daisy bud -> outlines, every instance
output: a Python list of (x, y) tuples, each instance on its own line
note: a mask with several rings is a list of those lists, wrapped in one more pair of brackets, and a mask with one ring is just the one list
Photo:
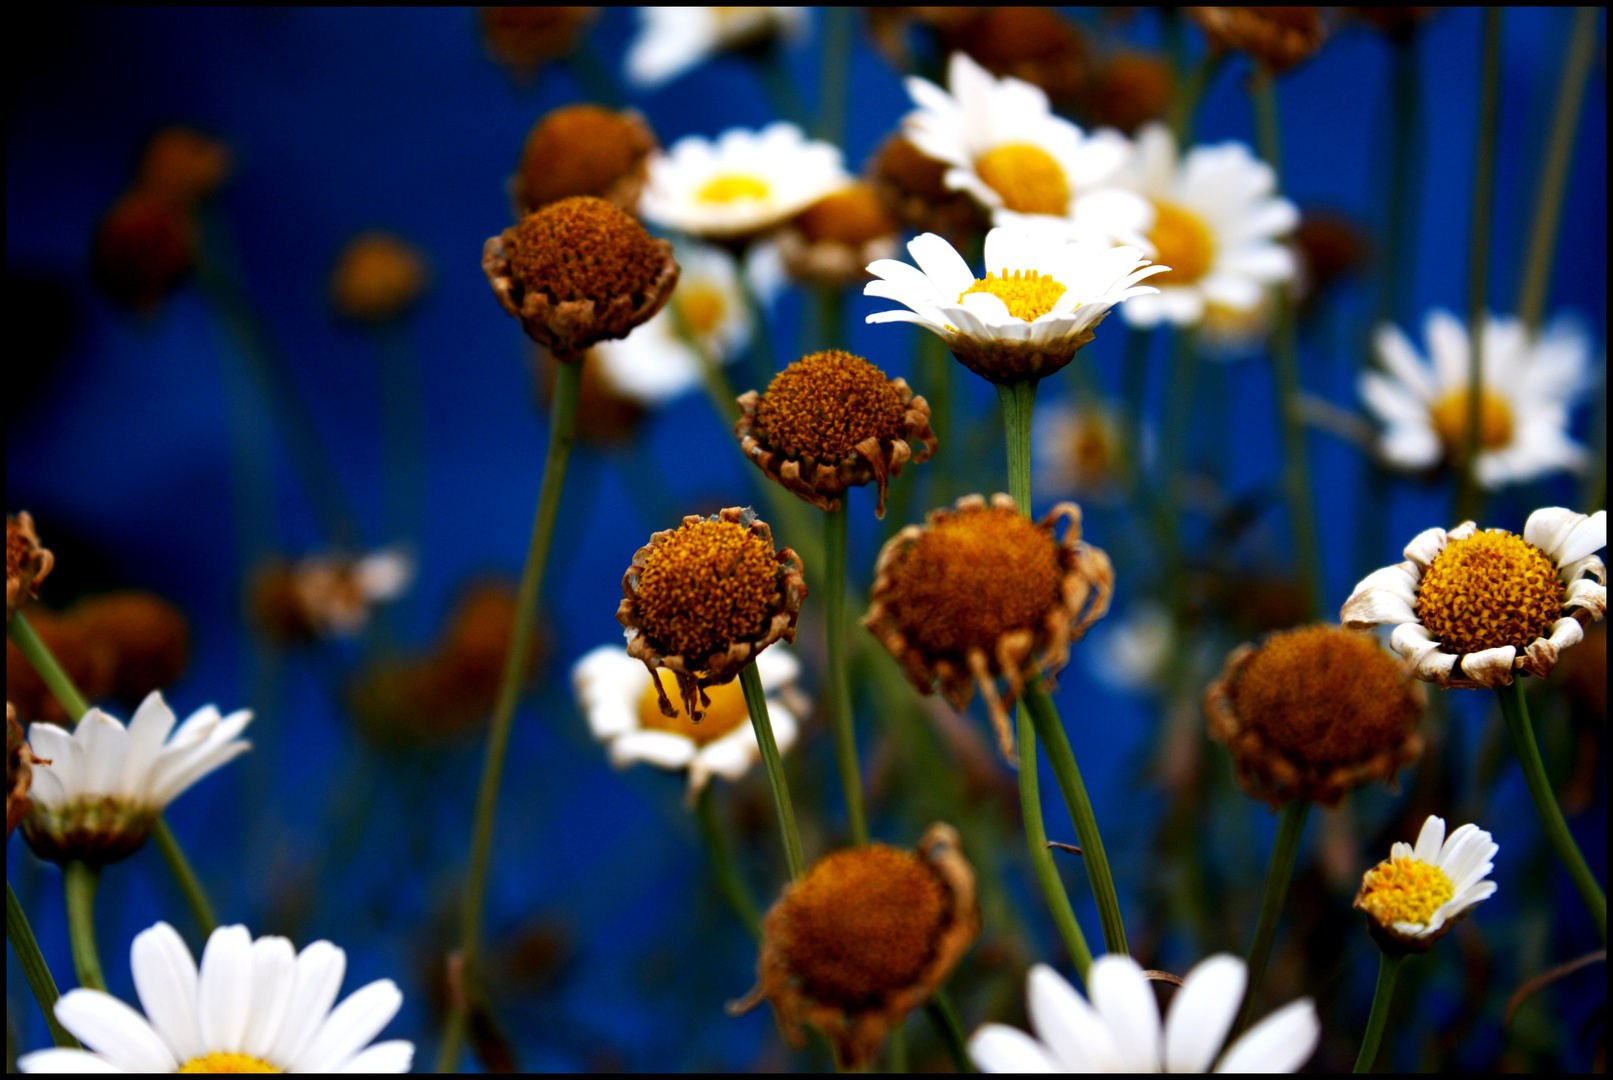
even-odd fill
[(1353, 906), (1369, 915), (1368, 930), (1384, 952), (1397, 956), (1426, 951), (1479, 903), (1495, 893), (1496, 884), (1488, 879), (1498, 847), (1486, 831), (1467, 823), (1445, 837), (1445, 820), (1431, 815), (1422, 827), (1415, 848), (1399, 841), (1392, 846), (1390, 858), (1367, 870)]

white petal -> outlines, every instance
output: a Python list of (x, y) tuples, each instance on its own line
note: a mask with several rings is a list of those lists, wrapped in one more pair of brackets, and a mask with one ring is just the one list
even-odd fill
[(1578, 524), (1586, 520), (1586, 515), (1561, 507), (1539, 508), (1529, 515), (1522, 533), (1523, 539), (1547, 556), (1557, 562), (1557, 552)]
[(146, 1016), (165, 1041), (178, 1061), (183, 1062), (205, 1054), (207, 1049), (201, 1036), (197, 1013), (198, 975), (196, 964), (188, 948), (175, 930), (166, 922), (160, 922), (136, 936), (131, 947), (131, 969), (137, 993)]
[(683, 736), (670, 732), (654, 730), (643, 730), (626, 733), (612, 741), (609, 748), (610, 761), (617, 768), (625, 768), (637, 761), (644, 761), (664, 769), (680, 769), (686, 767), (695, 755), (695, 744)]
[(1432, 402), (1438, 393), (1434, 378), (1404, 334), (1392, 324), (1382, 324), (1374, 334), (1374, 344), (1378, 355), (1390, 373), (1425, 402)]
[(1414, 856), (1417, 860), (1432, 865), (1439, 865), (1441, 852), (1445, 837), (1445, 821), (1437, 816), (1429, 816), (1420, 830), (1414, 849)]
[(918, 267), (929, 277), (941, 294), (955, 297), (974, 284), (976, 279), (963, 258), (949, 242), (934, 233), (924, 233), (908, 243), (908, 249)]
[(1120, 1068), (1121, 1057), (1110, 1030), (1094, 1008), (1052, 968), (1042, 963), (1031, 967), (1027, 981), (1027, 1013), (1038, 1036), (1065, 1072), (1103, 1072)]
[(1120, 1055), (1120, 1068), (1125, 1071), (1157, 1071), (1160, 1067), (1162, 1034), (1157, 1001), (1140, 966), (1130, 956), (1111, 955), (1097, 958), (1089, 970), (1088, 983), (1092, 997), (1092, 1003), (1111, 1034)]
[(245, 926), (236, 925), (216, 928), (209, 938), (201, 961), (198, 994), (199, 1027), (204, 1046), (208, 1051), (241, 1052), (252, 1005), (252, 940)]
[(1445, 530), (1437, 527), (1425, 530), (1412, 539), (1403, 550), (1404, 557), (1425, 570), (1444, 549), (1450, 539), (1457, 539)]
[(280, 1063), (287, 1067), (299, 1059), (304, 1049), (316, 1035), (338, 993), (345, 971), (345, 952), (328, 941), (321, 940), (308, 945), (298, 954), (296, 978), (289, 1007), (279, 1033), (265, 1059)]
[(1024, 1032), (1002, 1024), (990, 1023), (981, 1026), (970, 1039), (967, 1045), (968, 1052), (976, 1067), (983, 1073), (1052, 1073), (1064, 1071), (1050, 1057), (1045, 1048)]
[(388, 978), (370, 983), (354, 992), (330, 1013), (313, 1042), (294, 1064), (299, 1071), (315, 1072), (340, 1070), (354, 1055), (368, 1044), (393, 1018), (401, 1007), (403, 997), (397, 985)]
[(703, 773), (720, 775), (730, 780), (737, 780), (747, 772), (759, 758), (759, 748), (753, 732), (747, 724), (698, 749), (692, 759), (691, 768), (698, 766)]
[(96, 709), (87, 712), (74, 732), (74, 739), (84, 748), (85, 778), (85, 790), (92, 794), (114, 794), (119, 790), (127, 748), (127, 731), (118, 720)]
[(755, 661), (759, 678), (764, 691), (770, 693), (796, 680), (800, 672), (800, 663), (789, 649), (781, 645), (774, 645), (758, 655)]
[(157, 758), (176, 721), (175, 715), (158, 691), (152, 691), (136, 710), (129, 723), (124, 767), (117, 793), (127, 797), (137, 797), (143, 793), (146, 774)]
[(40, 776), (50, 775), (59, 783), (63, 793), (63, 802), (74, 800), (85, 791), (84, 783), (83, 750), (70, 733), (57, 725), (45, 723), (32, 723), (28, 731), (28, 741), (35, 757), (50, 761), (50, 765), (34, 765), (36, 784)]
[(1164, 1071), (1200, 1073), (1208, 1071), (1223, 1043), (1243, 999), (1247, 982), (1245, 962), (1229, 954), (1219, 954), (1203, 961), (1190, 971), (1171, 1003), (1165, 1024)]
[(1340, 619), (1344, 626), (1353, 630), (1362, 630), (1384, 624), (1399, 625), (1416, 622), (1414, 604), (1394, 589), (1369, 586), (1370, 577), (1358, 585), (1341, 610)]
[(1607, 540), (1606, 511), (1598, 510), (1588, 518), (1578, 523), (1552, 556), (1560, 567), (1572, 564), (1606, 547)]
[(83, 1044), (123, 1070), (142, 1072), (172, 1072), (180, 1065), (162, 1038), (139, 1012), (104, 992), (80, 988), (69, 991), (57, 1000), (54, 1009), (57, 1020)]
[(1464, 674), (1485, 686), (1501, 686), (1510, 684), (1518, 650), (1512, 645), (1465, 654), (1459, 663)]
[(252, 976), (251, 1013), (241, 1052), (252, 1057), (263, 1059), (277, 1038), (290, 1005), (296, 977), (296, 956), (291, 941), (281, 936), (265, 936), (252, 943)]
[(82, 1050), (52, 1048), (21, 1055), (17, 1060), (18, 1071), (25, 1073), (60, 1073), (64, 1074), (105, 1073), (123, 1073), (130, 1070), (122, 1069), (99, 1056)]
[(344, 1073), (407, 1073), (411, 1068), (414, 1052), (414, 1043), (404, 1040), (390, 1040), (375, 1044), (362, 1051), (340, 1069)]
[(1296, 1001), (1270, 1014), (1237, 1040), (1215, 1068), (1218, 1073), (1284, 1073), (1297, 1072), (1313, 1054), (1319, 1040), (1320, 1026), (1313, 1003), (1308, 998)]

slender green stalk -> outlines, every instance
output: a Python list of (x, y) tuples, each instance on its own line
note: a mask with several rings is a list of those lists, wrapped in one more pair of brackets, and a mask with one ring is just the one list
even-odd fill
[[(524, 684), (544, 576), (574, 436), (577, 405), (581, 383), (581, 362), (558, 364), (551, 408), (548, 449), (529, 546), (518, 590), (516, 619), (507, 651), (489, 734), (472, 829), (470, 866), (461, 915), (459, 951), (471, 979), (480, 949), (483, 903), (491, 862), (493, 830), (500, 786), (516, 707)], [(465, 1022), (463, 1002), (455, 1002), (450, 1011), (437, 1061), (437, 1071), (456, 1071)]]
[(1372, 1071), (1387, 1024), (1396, 983), (1401, 967), (1406, 959), (1405, 955), (1394, 956), (1382, 951), (1374, 996), (1368, 1021), (1354, 1068), (1354, 1073), (1368, 1073)]
[(1129, 953), (1121, 911), (1103, 844), (1088, 795), (1056, 706), (1038, 678), (1028, 682), (1023, 695), (1023, 706), (1029, 713), (1052, 766), (1074, 826), (1099, 911), (1107, 952), (1114, 954)]
[(903, 1021), (895, 1025), (891, 1030), (888, 1037), (888, 1072), (895, 1074), (905, 1074), (908, 1070), (908, 1052), (904, 1017)]
[(98, 956), (94, 927), (94, 899), (101, 871), (77, 859), (66, 864), (63, 878), (65, 903), (72, 955), (77, 979), (81, 987), (105, 991), (105, 984)]
[(816, 138), (834, 145), (844, 145), (847, 106), (850, 87), (849, 68), (854, 48), (855, 10), (849, 7), (833, 6), (823, 9), (823, 47), (821, 61), (817, 125), (815, 129)]
[[(922, 392), (931, 407), (931, 423), (939, 438), (936, 454), (924, 475), (930, 504), (937, 506), (946, 505), (954, 500), (951, 463), (956, 460), (954, 441), (953, 408), (956, 363), (939, 337), (926, 331), (916, 334), (916, 370), (922, 374)], [(905, 524), (905, 516), (892, 515), (888, 528), (893, 530)]]
[(849, 490), (841, 498), (839, 508), (825, 512), (825, 549), (827, 560), (825, 604), (827, 662), (838, 768), (845, 798), (849, 830), (854, 844), (860, 846), (869, 842), (857, 749), (846, 652), (847, 642), (845, 619), (845, 567), (847, 548)]
[(804, 130), (810, 130), (810, 113), (790, 71), (782, 44), (775, 40), (769, 42), (753, 54), (764, 94), (778, 116)]
[(1003, 418), (1007, 448), (1009, 493), (1019, 505), (1020, 514), (1031, 517), (1031, 438), (1033, 409), (1038, 380), (1033, 378), (1007, 384), (996, 384)]
[(734, 853), (718, 816), (715, 803), (715, 784), (709, 781), (702, 789), (696, 800), (696, 818), (711, 858), (713, 873), (720, 890), (752, 938), (759, 940), (761, 935), (761, 919), (755, 902), (734, 858)]
[(416, 547), (415, 558), (421, 558), (418, 546), (423, 539), (426, 462), (425, 435), (427, 429), (421, 367), (407, 325), (395, 324), (378, 327), (374, 333), (384, 454), (383, 491), (383, 522), (388, 543), (406, 538)]
[(166, 822), (159, 816), (153, 823), (150, 834), (170, 872), (179, 886), (203, 939), (207, 939), (218, 924), (206, 891)]
[(959, 1073), (972, 1073), (976, 1071), (967, 1053), (966, 1040), (960, 1019), (947, 991), (943, 988), (938, 990), (926, 1006), (926, 1013), (942, 1038), (952, 1060), (955, 1071)]
[(1248, 1026), (1270, 953), (1277, 925), (1284, 907), (1299, 843), (1311, 805), (1309, 800), (1297, 799), (1285, 804), (1279, 816), (1278, 830), (1273, 846), (1260, 913), (1248, 956), (1248, 981), (1243, 1003), (1233, 1030), (1234, 1037)]
[(57, 1047), (79, 1048), (79, 1042), (61, 1026), (54, 1014), (54, 1005), (59, 996), (57, 985), (40, 951), (25, 914), (8, 881), (6, 896), (6, 926), (7, 938), (40, 1008), (54, 1043)]
[(1420, 103), (1415, 30), (1391, 41), (1390, 155), (1387, 169), (1382, 170), (1387, 185), (1384, 200), (1386, 219), (1382, 232), (1382, 274), (1374, 324), (1399, 321), (1409, 308), (1405, 283), (1414, 279), (1413, 269), (1418, 246), (1410, 242), (1415, 226), (1418, 204), (1414, 179), (1420, 159), (1416, 135), (1420, 113)]
[(1040, 800), (1035, 727), (1026, 708), (1020, 706), (1016, 711), (1017, 736), (1020, 759), (1018, 778), (1025, 834), (1032, 865), (1057, 928), (1064, 942), (1078, 976), (1085, 986), (1092, 961), (1090, 950), (1072, 908), (1051, 852), (1048, 847)]
[(1602, 939), (1606, 944), (1606, 897), (1568, 828), (1548, 779), (1535, 738), (1521, 679), (1514, 679), (1510, 685), (1496, 688), (1501, 708), (1521, 769), (1553, 850), (1568, 872), (1591, 914)]
[(783, 770), (782, 761), (773, 732), (765, 696), (755, 664), (751, 662), (741, 669), (739, 678), (775, 803), (788, 867), (792, 881), (799, 881), (804, 873), (804, 859), (792, 803)]
[(25, 614), (19, 610), (13, 616), (7, 627), (8, 638), (14, 643), (57, 701), (75, 724), (89, 709), (88, 703), (56, 660), (49, 649), (33, 630)]
[(1179, 146), (1185, 147), (1192, 142), (1197, 110), (1204, 94), (1228, 54), (1226, 50), (1210, 49), (1183, 79), (1180, 69), (1177, 74), (1177, 84), (1168, 115), (1168, 121)]
[(811, 347), (805, 351), (820, 351), (843, 347), (846, 341), (844, 326), (845, 295), (841, 287), (830, 285), (819, 285), (813, 289), (811, 294), (814, 311), (814, 322), (804, 330)]

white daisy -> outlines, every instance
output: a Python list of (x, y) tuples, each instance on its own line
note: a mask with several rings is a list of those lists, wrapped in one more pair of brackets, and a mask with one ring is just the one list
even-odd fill
[(721, 363), (733, 360), (750, 340), (753, 322), (734, 258), (722, 249), (703, 245), (677, 248), (676, 257), (681, 270), (678, 283), (668, 305), (622, 340), (601, 342), (593, 349), (605, 377), (619, 393), (649, 407), (659, 406), (702, 383), (701, 357), (679, 332), (679, 324), (699, 341), (706, 354)]
[(365, 985), (332, 1009), (345, 973), (345, 952), (327, 941), (317, 941), (296, 954), (288, 939), (269, 935), (253, 940), (244, 926), (219, 927), (210, 935), (199, 968), (174, 928), (161, 922), (137, 935), (131, 948), (132, 976), (145, 1016), (104, 991), (73, 989), (56, 1001), (55, 1016), (87, 1049), (46, 1049), (18, 1058), (21, 1071), (38, 1073), (135, 1072), (221, 1072), (362, 1073), (407, 1072), (413, 1059), (413, 1044), (402, 1039), (370, 1044), (401, 1008), (402, 993), (388, 978)]
[(694, 68), (718, 51), (749, 45), (773, 36), (802, 37), (808, 26), (808, 9), (796, 7), (639, 7), (640, 30), (624, 58), (628, 81), (640, 89), (654, 88)]
[(868, 283), (863, 293), (901, 302), (911, 310), (870, 314), (867, 323), (913, 322), (939, 335), (962, 363), (996, 383), (1046, 375), (1068, 363), (1076, 351), (1092, 339), (1095, 327), (1115, 304), (1156, 290), (1138, 282), (1167, 268), (1148, 264), (1138, 249), (1093, 242), (1067, 242), (1059, 233), (1029, 233), (994, 227), (984, 243), (985, 278), (977, 278), (951, 244), (935, 233), (922, 234), (907, 245), (917, 267), (894, 260), (876, 260), (867, 269), (880, 280)]
[(1392, 624), (1390, 646), (1406, 660), (1418, 678), (1449, 687), (1494, 687), (1510, 684), (1515, 669), (1545, 678), (1562, 652), (1584, 638), (1583, 625), (1603, 619), (1607, 608), (1606, 567), (1595, 553), (1606, 546), (1606, 511), (1587, 516), (1562, 508), (1544, 508), (1531, 513), (1520, 537), (1501, 530), (1479, 531), (1471, 520), (1450, 531), (1434, 527), (1419, 534), (1404, 548), (1405, 561), (1373, 572), (1357, 584), (1341, 610), (1341, 622), (1352, 630)]
[(156, 817), (190, 785), (250, 748), (250, 742), (237, 738), (253, 717), (246, 709), (223, 717), (212, 704), (198, 710), (175, 729), (176, 717), (159, 693), (148, 694), (127, 726), (98, 708), (89, 709), (72, 732), (50, 723), (32, 723), (28, 736), (31, 750), (40, 763), (33, 765), (32, 809), (23, 826), (26, 838), (37, 854), (53, 860), (78, 859), (104, 864), (125, 857), (139, 847)]
[(1472, 824), (1465, 824), (1446, 837), (1444, 819), (1431, 815), (1424, 823), (1414, 847), (1398, 841), (1392, 845), (1390, 858), (1367, 871), (1353, 905), (1371, 916), (1374, 937), (1383, 943), (1386, 937), (1401, 950), (1424, 952), (1465, 914), (1496, 891), (1497, 885), (1488, 879), (1498, 847), (1489, 833)]
[[(1166, 321), (1179, 325), (1199, 325), (1211, 304), (1229, 312), (1253, 312), (1262, 304), (1265, 287), (1292, 279), (1297, 269), (1292, 250), (1279, 241), (1299, 223), (1297, 207), (1276, 193), (1276, 175), (1270, 166), (1256, 158), (1245, 144), (1234, 142), (1197, 146), (1179, 161), (1174, 137), (1167, 126), (1153, 122), (1139, 132), (1133, 154), (1111, 183), (1145, 197), (1149, 206), (1140, 225), (1154, 258), (1172, 269), (1154, 280), (1159, 293), (1126, 303), (1122, 313), (1130, 325), (1148, 327)], [(1080, 234), (1078, 216), (1071, 227)]]
[[(648, 669), (617, 646), (600, 646), (582, 657), (573, 668), (572, 678), (577, 698), (596, 740), (608, 744), (611, 763), (620, 770), (640, 760), (667, 770), (688, 769), (688, 796), (691, 802), (714, 774), (737, 781), (761, 758), (739, 680), (706, 688), (712, 702), (699, 724), (692, 724), (682, 712), (675, 719), (663, 716)], [(786, 648), (776, 645), (756, 655), (757, 672), (767, 696), (768, 712), (780, 751), (785, 753), (797, 738), (798, 718), (806, 710), (793, 686), (799, 674), (799, 663)], [(660, 672), (669, 699), (676, 703), (681, 697), (669, 670)]]
[(829, 194), (851, 184), (838, 148), (824, 141), (808, 140), (795, 124), (776, 122), (758, 132), (740, 128), (726, 130), (715, 142), (693, 135), (682, 138), (665, 153), (656, 153), (649, 161), (649, 180), (640, 202), (639, 211), (649, 222), (694, 236), (730, 239), (745, 238), (777, 225)]
[(1295, 1072), (1312, 1056), (1320, 1035), (1319, 1023), (1311, 999), (1300, 999), (1268, 1015), (1242, 1035), (1216, 1060), (1243, 998), (1247, 978), (1245, 961), (1222, 953), (1197, 964), (1174, 994), (1163, 1029), (1153, 989), (1138, 963), (1126, 955), (1107, 955), (1094, 960), (1088, 976), (1091, 1004), (1049, 966), (1038, 964), (1031, 969), (1027, 982), (1027, 1010), (1038, 1039), (1003, 1024), (984, 1024), (971, 1038), (967, 1047), (976, 1065), (984, 1072), (1206, 1072), (1214, 1062), (1216, 1072)]
[(358, 558), (327, 554), (308, 555), (292, 568), (293, 586), (312, 627), (319, 635), (329, 637), (352, 637), (364, 628), (375, 605), (396, 599), (405, 592), (413, 580), (416, 568), (414, 558), (408, 547), (400, 544), (375, 551)]
[[(1476, 479), (1487, 488), (1531, 480), (1558, 470), (1582, 468), (1588, 462), (1588, 451), (1568, 437), (1569, 407), (1588, 382), (1589, 341), (1581, 328), (1567, 319), (1555, 322), (1537, 338), (1518, 319), (1487, 317), (1481, 356), (1482, 385)], [(1386, 371), (1362, 373), (1359, 386), (1363, 401), (1385, 426), (1380, 449), (1389, 462), (1405, 469), (1422, 470), (1466, 456), (1471, 358), (1469, 335), (1463, 322), (1447, 311), (1435, 309), (1426, 316), (1425, 333), (1432, 364), (1426, 363), (1398, 327), (1386, 324), (1377, 331), (1375, 346)]]
[(1084, 402), (1078, 405), (1054, 404), (1036, 410), (1033, 419), (1033, 442), (1037, 450), (1033, 455), (1033, 483), (1039, 493), (1052, 498), (1067, 497), (1073, 494), (1100, 498), (1117, 494), (1124, 479), (1127, 449), (1123, 419), (1116, 410), (1101, 402)]

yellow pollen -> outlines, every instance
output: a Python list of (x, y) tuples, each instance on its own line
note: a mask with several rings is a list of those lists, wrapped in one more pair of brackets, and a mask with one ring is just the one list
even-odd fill
[(758, 640), (766, 631), (771, 617), (780, 609), (779, 564), (765, 542), (741, 525), (724, 521), (701, 521), (685, 525), (654, 547), (641, 575), (638, 593), (638, 614), (653, 646), (663, 654), (683, 656), (700, 667), (712, 653), (726, 651), (734, 642)]
[(1460, 655), (1509, 645), (1521, 650), (1537, 638), (1545, 636), (1562, 613), (1564, 587), (1550, 558), (1517, 536), (1502, 530), (1487, 530), (1448, 544), (1426, 571), (1418, 588), (1416, 610), (1418, 621), (1428, 629), (1446, 652)]
[(679, 290), (675, 295), (674, 300), (689, 332), (698, 337), (704, 337), (714, 333), (721, 321), (726, 307), (725, 299), (719, 290), (708, 286), (692, 285)]
[(677, 710), (678, 716), (669, 718), (662, 714), (654, 684), (647, 686), (639, 701), (638, 712), (641, 725), (646, 729), (666, 731), (685, 737), (702, 747), (749, 721), (749, 715), (740, 683), (736, 680), (728, 683), (707, 688), (710, 704), (699, 723), (691, 722), (681, 703), (681, 694), (674, 675), (666, 669), (657, 669), (656, 673), (667, 696)]
[(1070, 195), (1069, 184), (1059, 163), (1043, 149), (1029, 143), (1011, 143), (997, 147), (977, 159), (974, 164), (977, 175), (1002, 198), (1006, 208), (1015, 212), (1033, 214), (1065, 215)]
[(1367, 872), (1357, 904), (1381, 925), (1390, 926), (1399, 923), (1425, 926), (1438, 908), (1455, 896), (1454, 885), (1446, 873), (1439, 867), (1411, 857), (1398, 857), (1382, 862)]
[(770, 185), (760, 177), (744, 174), (726, 174), (714, 178), (703, 186), (696, 195), (698, 201), (725, 204), (741, 200), (758, 200), (766, 198), (770, 192)]
[(259, 1059), (242, 1054), (229, 1052), (214, 1052), (190, 1060), (179, 1066), (178, 1073), (279, 1073), (283, 1071)]
[[(1469, 391), (1465, 388), (1451, 391), (1434, 404), (1430, 411), (1431, 422), (1451, 458), (1458, 459), (1466, 454), (1469, 419)], [(1511, 408), (1505, 399), (1487, 390), (1481, 390), (1477, 446), (1484, 450), (1495, 450), (1511, 443), (1513, 432), (1513, 418)]]
[(1148, 236), (1156, 251), (1155, 262), (1172, 268), (1148, 279), (1150, 285), (1188, 285), (1202, 278), (1212, 267), (1216, 252), (1215, 240), (1211, 231), (1198, 215), (1169, 202), (1155, 201), (1156, 221)]
[(1015, 271), (1011, 273), (1005, 268), (999, 274), (987, 273), (985, 278), (979, 279), (959, 296), (959, 303), (968, 294), (986, 292), (996, 296), (1003, 301), (1011, 316), (1030, 322), (1050, 311), (1067, 290), (1066, 286), (1050, 276), (1034, 271)]

